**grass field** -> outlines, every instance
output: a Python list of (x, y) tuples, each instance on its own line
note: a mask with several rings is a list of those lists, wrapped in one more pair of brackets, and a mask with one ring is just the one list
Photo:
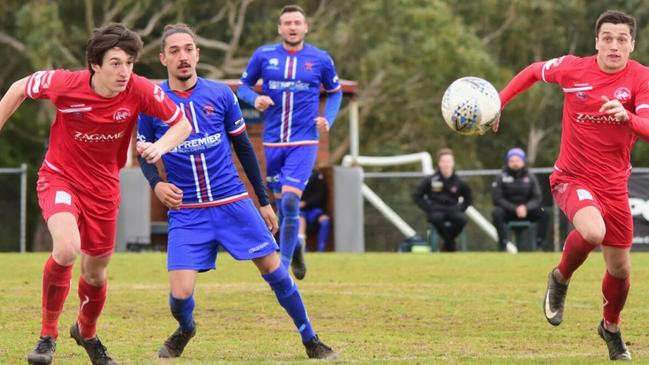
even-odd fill
[[(568, 296), (565, 322), (558, 328), (551, 327), (543, 317), (541, 303), (545, 288), (547, 271), (558, 261), (559, 254), (531, 253), (514, 256), (494, 253), (446, 254), (308, 254), (309, 274), (299, 285), (311, 319), (320, 338), (343, 354), (339, 363), (362, 364), (583, 364), (608, 363), (606, 347), (596, 334), (601, 305), (600, 282), (604, 268), (601, 255), (595, 252), (574, 277)], [(181, 359), (162, 361), (154, 357), (159, 345), (177, 327), (167, 308), (168, 291), (164, 254), (115, 254), (109, 270), (109, 296), (99, 324), (99, 335), (120, 364), (314, 364), (308, 361), (292, 323), (251, 263), (235, 261), (225, 255), (219, 259), (217, 270), (200, 275), (196, 292), (198, 333)], [(0, 364), (22, 364), (38, 336), (40, 316), (40, 280), (46, 254), (1, 254), (0, 259)], [(636, 363), (649, 363), (649, 254), (635, 253), (633, 257), (632, 289), (623, 316), (624, 334)], [(72, 289), (61, 320), (61, 335), (57, 344), (56, 364), (86, 364), (86, 355), (68, 336), (68, 328), (74, 321), (79, 303), (76, 294), (78, 272), (76, 268)]]

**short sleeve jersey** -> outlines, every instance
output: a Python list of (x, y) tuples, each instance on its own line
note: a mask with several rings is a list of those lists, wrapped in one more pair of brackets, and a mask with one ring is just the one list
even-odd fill
[(337, 92), (341, 88), (333, 60), (328, 53), (305, 42), (302, 50), (295, 52), (289, 52), (280, 44), (262, 46), (255, 51), (239, 82), (253, 87), (260, 78), (263, 78), (262, 94), (270, 97), (275, 103), (264, 112), (264, 145), (269, 146), (285, 146), (311, 144), (318, 144), (318, 133), (314, 120), (319, 114), (320, 87), (323, 86), (325, 91), (329, 93)]
[(585, 57), (566, 56), (547, 61), (539, 70), (541, 74), (536, 76), (546, 82), (559, 84), (564, 92), (564, 102), (560, 153), (555, 165), (556, 170), (577, 177), (598, 190), (619, 192), (627, 190), (626, 181), (631, 171), (630, 154), (637, 137), (625, 122), (617, 122), (613, 116), (598, 112), (603, 103), (602, 95), (610, 100), (617, 99), (631, 112), (644, 114), (649, 111), (649, 69), (635, 61), (630, 60), (624, 70), (611, 74), (603, 72), (598, 66), (596, 56)]
[(144, 78), (133, 73), (128, 83), (126, 90), (111, 98), (102, 97), (91, 88), (91, 75), (88, 70), (80, 71), (55, 70), (37, 72), (28, 77), (25, 92), (30, 99), (49, 99), (57, 108), (55, 120), (51, 127), (49, 147), (41, 169), (56, 173), (79, 189), (103, 196), (119, 196), (119, 171), (126, 161), (128, 148), (137, 117), (140, 112), (146, 112), (161, 118), (170, 126), (181, 120), (182, 114), (179, 109), (165, 94), (161, 89)]
[[(245, 132), (246, 128), (236, 96), (226, 85), (208, 80), (199, 77), (195, 86), (190, 92), (175, 92), (170, 89), (168, 82), (164, 82), (161, 87), (180, 108), (192, 125), (193, 129), (189, 137), (182, 143), (162, 157), (168, 181), (183, 191), (183, 207), (204, 207), (224, 204), (247, 197), (247, 191), (240, 179), (232, 159), (229, 137), (239, 135)], [(138, 122), (138, 140), (153, 142), (160, 138), (169, 127), (163, 120), (142, 114)]]

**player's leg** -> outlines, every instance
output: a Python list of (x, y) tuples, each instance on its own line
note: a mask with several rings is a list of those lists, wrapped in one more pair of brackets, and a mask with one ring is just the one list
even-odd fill
[(606, 233), (606, 226), (602, 214), (602, 209), (594, 194), (585, 187), (574, 182), (553, 184), (553, 179), (551, 175), (552, 193), (557, 203), (575, 227), (567, 236), (559, 265), (550, 271), (548, 275), (548, 282), (544, 302), (544, 311), (546, 318), (551, 325), (558, 326), (562, 321), (569, 280), (576, 269), (580, 267), (594, 248), (602, 243)]
[(433, 210), (428, 213), (427, 218), (428, 222), (435, 227), (436, 231), (442, 239), (445, 244), (441, 247), (442, 251), (449, 251), (450, 249), (448, 242), (452, 240), (447, 229), (444, 225), (446, 220), (446, 215), (445, 211), (441, 210)]
[(312, 168), (316, 160), (317, 152), (317, 145), (308, 145), (285, 148), (285, 159), (281, 170), (280, 179), (282, 186), (282, 211), (284, 216), (282, 224), (280, 228), (280, 251), (282, 263), (286, 266), (291, 263), (292, 271), (296, 278), (300, 280), (304, 278), (307, 269), (304, 260), (303, 247), (298, 244), (299, 212), (300, 198), (311, 174)]
[(70, 212), (60, 212), (52, 215), (47, 221), (48, 228), (53, 240), (53, 250), (44, 267), (42, 285), (42, 323), (39, 342), (28, 356), (28, 363), (33, 364), (51, 364), (56, 346), (55, 342), (58, 337), (58, 320), (69, 292), (73, 265), (79, 252), (80, 240), (76, 217)]
[(309, 358), (328, 359), (338, 358), (338, 354), (325, 344), (321, 342), (312, 327), (299, 291), (297, 286), (290, 276), (285, 266), (281, 265), (278, 257), (276, 253), (272, 252), (263, 257), (253, 259), (253, 261), (258, 268), (264, 280), (267, 282), (274, 292), (278, 301), (292, 319), (299, 332)]
[(158, 352), (158, 357), (165, 358), (179, 357), (183, 352), (190, 339), (196, 335), (196, 327), (193, 316), (195, 304), (193, 293), (197, 274), (197, 270), (173, 270), (169, 272), (170, 287), (169, 304), (171, 312), (179, 325), (175, 332), (168, 338)]
[(306, 247), (306, 234), (308, 222), (304, 214), (304, 211), (300, 210), (299, 226), (298, 239), (298, 244), (303, 247)]
[(540, 207), (535, 209), (528, 211), (528, 215), (527, 219), (533, 222), (537, 222), (537, 234), (535, 238), (535, 242), (537, 250), (541, 250), (544, 248), (545, 240), (547, 234), (549, 222), (549, 216), (546, 210)]
[(465, 226), (468, 221), (467, 217), (462, 211), (458, 210), (449, 210), (445, 219), (450, 223), (450, 227), (447, 227), (449, 234), (452, 239), (451, 243), (452, 243), (454, 251), (456, 248), (456, 244), (455, 240), (457, 236), (461, 233)]
[[(178, 323), (178, 327), (165, 341), (159, 350), (158, 356), (162, 358), (180, 357), (191, 338), (196, 335), (196, 326), (193, 315), (195, 305), (194, 292), (197, 272), (207, 271), (215, 268), (215, 262), (217, 254), (216, 233), (213, 227), (214, 222), (220, 218), (212, 216), (212, 211), (218, 207), (210, 208), (184, 209), (169, 211), (169, 222), (167, 262), (170, 284), (169, 305), (171, 313)], [(230, 223), (230, 227), (237, 226)]]
[(330, 217), (326, 214), (322, 213), (318, 218), (319, 225), (318, 236), (318, 240), (317, 251), (321, 252), (325, 252), (330, 230)]

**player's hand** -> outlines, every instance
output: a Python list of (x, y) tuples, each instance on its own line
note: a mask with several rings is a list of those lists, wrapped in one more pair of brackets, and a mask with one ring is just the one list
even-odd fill
[(328, 132), (329, 130), (329, 124), (326, 118), (322, 117), (323, 116), (319, 116), (314, 119), (316, 126), (321, 133)]
[(605, 96), (602, 96), (601, 99), (604, 103), (598, 112), (605, 113), (609, 115), (613, 115), (617, 121), (624, 122), (629, 121), (629, 116), (627, 111), (619, 100), (616, 99), (610, 100)]
[(277, 231), (279, 227), (277, 217), (274, 212), (271, 205), (268, 204), (259, 208), (260, 213), (266, 224), (270, 232), (274, 235)]
[(495, 133), (497, 132), (499, 128), (499, 124), (501, 116), (502, 115), (501, 112), (499, 112), (494, 122), (492, 122), (491, 126), (491, 130)]
[(183, 195), (183, 191), (173, 184), (164, 182), (159, 182), (155, 185), (154, 192), (155, 194), (162, 203), (170, 209), (179, 209), (182, 202)]
[(527, 217), (527, 209), (525, 205), (519, 205), (516, 209), (516, 213), (517, 217), (522, 219), (523, 218)]
[(141, 157), (145, 159), (148, 163), (152, 164), (156, 162), (161, 158), (162, 154), (158, 146), (153, 143), (149, 142), (138, 142), (136, 145), (137, 152), (139, 153)]
[(258, 96), (255, 100), (254, 106), (258, 111), (263, 112), (270, 106), (273, 106), (274, 104), (273, 100), (268, 96), (264, 95), (260, 95), (262, 96)]

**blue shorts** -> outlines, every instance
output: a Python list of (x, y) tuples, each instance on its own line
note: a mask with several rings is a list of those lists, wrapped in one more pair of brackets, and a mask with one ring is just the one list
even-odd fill
[(302, 146), (279, 147), (264, 147), (267, 170), (267, 180), (268, 188), (274, 192), (280, 192), (282, 186), (286, 185), (294, 187), (303, 191), (307, 184), (317, 157), (318, 145), (300, 145)]
[(305, 218), (307, 224), (311, 225), (317, 223), (320, 216), (325, 214), (325, 213), (322, 208), (315, 207), (317, 208), (304, 209), (300, 211), (300, 215)]
[(192, 208), (169, 211), (168, 249), (167, 262), (168, 270), (188, 270), (207, 271), (215, 268), (218, 247), (221, 246), (237, 260), (249, 260), (266, 256), (278, 250), (278, 246), (251, 199), (247, 198), (227, 204), (204, 208)]

